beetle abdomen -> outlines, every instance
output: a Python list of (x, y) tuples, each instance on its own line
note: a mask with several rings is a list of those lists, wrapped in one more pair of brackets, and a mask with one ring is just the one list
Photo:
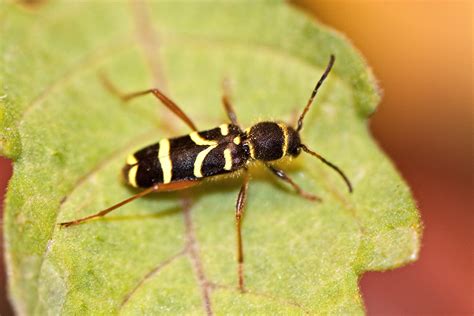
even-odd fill
[(123, 169), (125, 180), (134, 187), (147, 188), (156, 184), (184, 180), (192, 180), (230, 172), (241, 168), (249, 158), (240, 139), (243, 135), (238, 127), (230, 124), (224, 124), (219, 127), (207, 131), (197, 132), (171, 139), (162, 139), (157, 143), (146, 147), (129, 156), (126, 165)]

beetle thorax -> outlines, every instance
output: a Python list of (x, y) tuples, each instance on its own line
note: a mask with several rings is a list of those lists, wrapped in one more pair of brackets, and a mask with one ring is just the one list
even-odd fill
[(298, 132), (293, 128), (283, 123), (275, 122), (261, 122), (254, 125), (245, 131), (246, 135), (246, 142), (250, 150), (250, 155), (252, 159), (267, 161), (277, 160), (282, 158), (287, 155), (292, 156), (296, 156), (299, 154), (301, 141)]

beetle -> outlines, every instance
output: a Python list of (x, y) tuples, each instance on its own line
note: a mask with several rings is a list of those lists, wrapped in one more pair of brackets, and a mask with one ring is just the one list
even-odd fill
[(108, 81), (104, 80), (106, 87), (124, 101), (128, 101), (137, 97), (152, 94), (193, 130), (190, 134), (169, 139), (163, 139), (128, 156), (122, 172), (126, 182), (133, 187), (145, 190), (133, 196), (95, 214), (67, 222), (59, 223), (63, 227), (73, 226), (95, 218), (99, 218), (130, 202), (153, 192), (182, 190), (197, 184), (204, 178), (243, 171), (243, 183), (238, 194), (235, 211), (238, 271), (238, 285), (240, 290), (244, 292), (243, 255), (241, 224), (249, 184), (248, 163), (259, 161), (280, 179), (292, 186), (299, 195), (309, 200), (322, 200), (318, 197), (306, 192), (283, 171), (270, 163), (286, 157), (296, 157), (303, 151), (317, 158), (337, 172), (345, 182), (350, 193), (353, 189), (350, 181), (341, 169), (302, 143), (300, 135), (304, 119), (314, 100), (320, 87), (330, 72), (336, 58), (331, 54), (328, 65), (314, 88), (306, 105), (298, 119), (297, 125), (293, 127), (281, 122), (269, 121), (259, 122), (244, 131), (238, 122), (236, 114), (225, 89), (222, 101), (230, 122), (209, 130), (199, 131), (196, 126), (180, 107), (158, 89), (151, 89), (123, 95)]

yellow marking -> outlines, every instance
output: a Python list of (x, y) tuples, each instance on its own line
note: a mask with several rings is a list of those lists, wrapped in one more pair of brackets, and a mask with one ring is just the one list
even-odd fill
[(136, 178), (137, 171), (138, 169), (138, 165), (136, 165), (129, 169), (128, 174), (128, 181), (132, 187), (137, 187)]
[(250, 152), (250, 155), (252, 159), (255, 159), (255, 151), (252, 143), (252, 139), (250, 137), (251, 127), (245, 129), (245, 134), (247, 135), (247, 139), (246, 143), (248, 144)]
[(238, 136), (234, 138), (233, 141), (236, 145), (239, 145), (241, 143), (241, 139), (240, 136)]
[(231, 150), (228, 148), (226, 148), (223, 153), (224, 155), (225, 162), (224, 169), (230, 171), (232, 168), (232, 159)]
[(192, 140), (196, 145), (205, 146), (210, 146), (217, 145), (217, 142), (215, 141), (208, 140), (201, 137), (198, 133), (199, 132), (193, 132), (190, 134), (189, 135)]
[(224, 136), (228, 135), (229, 131), (228, 124), (223, 124), (219, 126), (220, 130), (222, 135)]
[(130, 154), (127, 158), (126, 163), (129, 165), (133, 165), (137, 164), (138, 161), (137, 160), (135, 156), (133, 155), (135, 154)]
[(159, 143), (159, 148), (158, 159), (161, 165), (161, 167), (163, 174), (163, 183), (166, 184), (171, 182), (172, 174), (172, 162), (170, 158), (170, 141), (167, 139), (162, 139)]
[(278, 125), (281, 129), (283, 133), (284, 139), (282, 151), (282, 156), (283, 158), (286, 154), (288, 149), (289, 137), (288, 130), (286, 125), (282, 123), (279, 123)]
[(255, 159), (255, 151), (252, 143), (250, 139), (248, 142), (248, 144), (250, 151), (250, 155), (252, 159)]
[(211, 150), (217, 147), (217, 145), (213, 145), (211, 146), (210, 146), (198, 154), (194, 163), (194, 175), (198, 178), (199, 178), (203, 177), (201, 169), (202, 169), (203, 162), (205, 158)]

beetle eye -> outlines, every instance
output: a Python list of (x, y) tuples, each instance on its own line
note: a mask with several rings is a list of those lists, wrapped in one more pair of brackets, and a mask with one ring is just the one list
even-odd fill
[(289, 151), (289, 154), (292, 156), (297, 157), (301, 152), (301, 148), (299, 147), (294, 148), (293, 150)]

